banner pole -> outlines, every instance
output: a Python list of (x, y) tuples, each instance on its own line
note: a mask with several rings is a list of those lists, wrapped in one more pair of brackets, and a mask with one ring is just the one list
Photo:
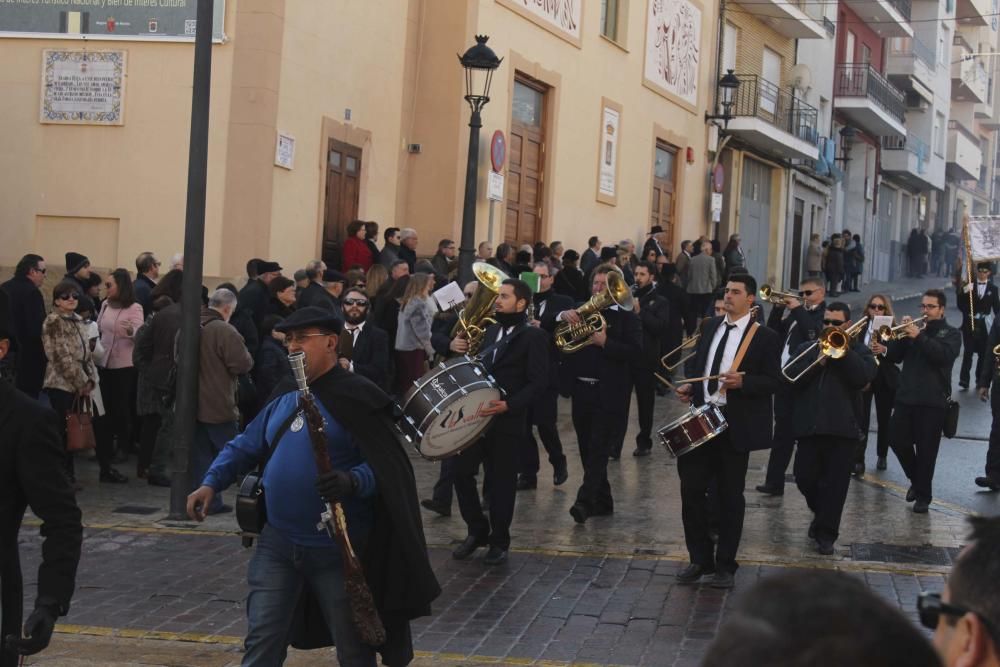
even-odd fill
[(969, 231), (969, 218), (966, 214), (963, 218), (963, 234), (965, 242), (967, 256), (966, 259), (966, 273), (967, 283), (970, 287), (969, 296), (968, 296), (970, 320), (970, 332), (975, 332), (975, 319), (973, 297), (972, 290), (976, 289), (972, 281), (972, 255)]

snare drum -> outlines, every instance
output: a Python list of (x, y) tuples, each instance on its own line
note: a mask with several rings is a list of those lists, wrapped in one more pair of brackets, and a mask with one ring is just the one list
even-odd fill
[(438, 460), (455, 455), (475, 442), (482, 434), (492, 420), (492, 416), (482, 416), (481, 411), (491, 401), (501, 399), (504, 394), (480, 362), (467, 356), (451, 359), (441, 363), (420, 378), (403, 398), (400, 408), (402, 417), (397, 426), (425, 459)]
[(659, 429), (658, 435), (662, 443), (670, 454), (676, 458), (702, 445), (723, 432), (727, 428), (728, 424), (719, 407), (713, 404), (706, 404), (697, 408), (692, 407), (689, 413)]

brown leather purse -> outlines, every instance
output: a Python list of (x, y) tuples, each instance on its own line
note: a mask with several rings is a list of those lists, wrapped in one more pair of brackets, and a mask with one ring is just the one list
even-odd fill
[(92, 399), (87, 396), (77, 396), (66, 416), (67, 450), (73, 452), (94, 449), (96, 445), (96, 439), (92, 423)]

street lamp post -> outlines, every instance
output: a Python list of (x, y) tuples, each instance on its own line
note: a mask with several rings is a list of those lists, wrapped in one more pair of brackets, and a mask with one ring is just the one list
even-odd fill
[(845, 167), (850, 160), (850, 152), (857, 134), (857, 130), (853, 126), (845, 125), (839, 132), (841, 139), (841, 152), (842, 156), (838, 158), (834, 157), (834, 161), (839, 161), (844, 163)]
[(728, 127), (728, 122), (733, 118), (732, 109), (734, 105), (734, 96), (741, 83), (737, 76), (734, 74), (734, 70), (729, 69), (726, 74), (719, 79), (718, 83), (718, 87), (721, 93), (721, 105), (723, 109), (723, 113), (714, 115), (706, 114), (706, 120), (722, 120), (724, 129)]
[(471, 110), (469, 125), (470, 129), (460, 247), (459, 280), (461, 286), (473, 279), (472, 266), (475, 254), (476, 208), (478, 177), (479, 135), (482, 126), (481, 110), (489, 100), (489, 90), (493, 73), (500, 65), (502, 61), (486, 44), (489, 36), (475, 35), (476, 43), (458, 58), (465, 71), (466, 94), (464, 99), (469, 103)]

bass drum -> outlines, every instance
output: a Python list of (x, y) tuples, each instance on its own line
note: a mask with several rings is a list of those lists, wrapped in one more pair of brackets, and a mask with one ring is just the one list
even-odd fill
[(417, 450), (420, 455), (429, 460), (440, 460), (457, 454), (475, 442), (483, 434), (493, 417), (480, 414), (490, 401), (501, 399), (504, 394), (482, 364), (467, 355), (442, 362), (419, 379), (403, 398), (400, 408), (402, 416), (398, 425), (404, 436)]

